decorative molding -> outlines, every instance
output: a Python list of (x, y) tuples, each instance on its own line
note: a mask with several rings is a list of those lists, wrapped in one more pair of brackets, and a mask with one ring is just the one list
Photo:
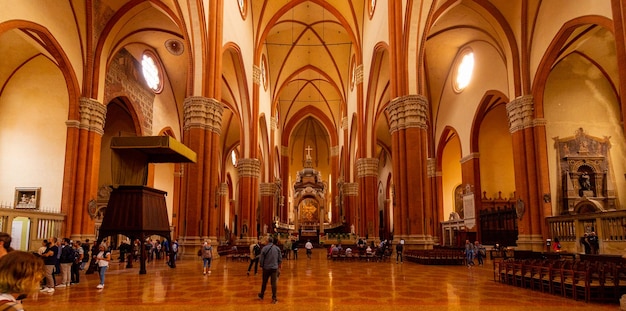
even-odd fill
[(363, 78), (364, 68), (362, 64), (358, 65), (357, 65), (355, 69), (355, 84), (357, 85), (363, 82)]
[(378, 175), (378, 166), (379, 162), (378, 158), (360, 158), (356, 160), (357, 174), (358, 178), (373, 176), (377, 177)]
[(402, 129), (413, 128), (427, 129), (428, 111), (428, 103), (427, 98), (421, 95), (408, 95), (400, 97), (394, 98), (385, 109), (388, 115), (388, 119), (390, 126), (390, 134)]
[(344, 183), (343, 186), (344, 195), (349, 196), (358, 196), (359, 191), (359, 183)]
[(255, 65), (253, 65), (253, 83), (257, 85), (261, 85), (261, 69), (259, 66)]
[(223, 106), (219, 101), (215, 99), (197, 96), (193, 96), (185, 99), (183, 108), (184, 110), (184, 131), (188, 130), (192, 128), (199, 128), (214, 132), (214, 133), (221, 135), (221, 127), (223, 110)]
[(80, 121), (79, 128), (84, 129), (95, 132), (101, 135), (105, 134), (104, 133), (104, 127), (107, 110), (107, 107), (96, 100), (91, 98), (81, 97), (79, 101)]
[(349, 129), (348, 128), (348, 119), (347, 117), (343, 117), (341, 121), (341, 127), (345, 130)]
[(270, 119), (270, 129), (273, 130), (277, 130), (278, 128), (278, 119), (274, 116), (273, 115)]
[(513, 133), (526, 128), (533, 126), (534, 104), (532, 95), (525, 95), (517, 98), (512, 101), (506, 105), (509, 121), (510, 132)]
[(260, 178), (260, 160), (253, 158), (240, 158), (237, 162), (237, 166), (239, 177), (245, 177)]
[(462, 164), (469, 161), (473, 159), (478, 159), (480, 158), (480, 154), (478, 153), (471, 153), (467, 155), (466, 156), (461, 158), (460, 163)]
[(288, 146), (281, 146), (280, 149), (281, 156), (288, 156), (289, 150)]
[(427, 175), (429, 178), (436, 177), (436, 158), (428, 158), (427, 161)]
[(339, 156), (339, 150), (340, 150), (339, 146), (334, 146), (330, 148), (330, 154), (331, 158), (333, 156)]
[(277, 190), (277, 186), (276, 183), (260, 183), (260, 195), (263, 196), (273, 196), (275, 195)]

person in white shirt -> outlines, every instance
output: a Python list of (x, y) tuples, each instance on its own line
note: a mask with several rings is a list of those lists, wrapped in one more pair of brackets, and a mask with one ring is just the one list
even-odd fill
[(96, 256), (97, 264), (99, 269), (100, 279), (100, 284), (95, 288), (100, 289), (104, 289), (105, 273), (109, 265), (109, 262), (111, 258), (110, 252), (106, 250), (106, 245), (101, 243), (99, 246), (99, 252)]
[(305, 245), (306, 252), (308, 259), (311, 259), (312, 253), (313, 245), (310, 240), (308, 240)]

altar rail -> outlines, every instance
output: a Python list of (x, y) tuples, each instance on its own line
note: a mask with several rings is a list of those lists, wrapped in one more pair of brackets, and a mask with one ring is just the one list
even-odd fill
[(626, 210), (607, 212), (556, 216), (546, 218), (549, 233), (552, 239), (558, 238), (564, 248), (571, 252), (584, 252), (584, 249), (579, 242), (584, 233), (591, 231), (595, 231), (599, 238), (600, 242), (600, 254), (623, 254), (626, 247)]
[(33, 251), (39, 248), (43, 240), (54, 236), (61, 237), (61, 230), (63, 222), (65, 218), (65, 214), (53, 212), (47, 210), (23, 209), (15, 209), (12, 205), (0, 204), (0, 231), (12, 234), (13, 226), (14, 219), (18, 221), (23, 219), (24, 223), (29, 222), (23, 226), (22, 232), (29, 232), (28, 242), (23, 242), (18, 245), (13, 244), (16, 249)]

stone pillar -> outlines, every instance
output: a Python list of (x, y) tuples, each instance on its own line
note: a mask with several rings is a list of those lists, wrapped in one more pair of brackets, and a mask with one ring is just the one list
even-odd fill
[(242, 158), (238, 160), (237, 165), (239, 180), (238, 202), (240, 207), (239, 217), (240, 221), (238, 230), (239, 238), (238, 242), (248, 244), (255, 240), (259, 234), (256, 229), (257, 225), (258, 203), (258, 192), (260, 173), (260, 162), (258, 159)]
[(359, 185), (361, 196), (359, 196), (359, 207), (361, 219), (360, 220), (360, 227), (365, 235), (369, 239), (376, 239), (378, 236), (378, 201), (377, 197), (378, 193), (377, 189), (378, 183), (378, 158), (361, 158), (356, 160), (357, 177), (359, 181)]
[(220, 154), (219, 145), (223, 108), (222, 104), (217, 99), (195, 96), (186, 98), (183, 106), (184, 114), (183, 140), (184, 144), (197, 153), (197, 163), (191, 163), (185, 164), (185, 171), (182, 188), (183, 195), (181, 196), (179, 221), (178, 226), (179, 244), (194, 247), (199, 246), (203, 240), (208, 238), (217, 241), (217, 227), (223, 225), (218, 220), (219, 188), (218, 184)]
[(547, 174), (547, 163), (541, 164), (537, 160), (538, 152), (542, 152), (536, 141), (537, 134), (534, 128), (536, 124), (544, 130), (538, 130), (544, 134), (544, 147), (545, 145), (545, 126), (534, 119), (534, 104), (532, 95), (520, 96), (506, 105), (513, 145), (513, 150), (518, 220), (518, 238), (517, 245), (519, 249), (540, 251), (544, 250), (544, 238), (542, 234), (544, 230), (543, 217), (543, 201), (540, 195), (541, 189), (546, 186), (549, 190), (549, 185), (542, 186), (543, 181), (541, 177), (542, 165), (546, 167), (544, 172)]
[(94, 239), (94, 234), (83, 235), (82, 232), (94, 232), (94, 221), (88, 215), (87, 209), (89, 201), (95, 198), (98, 185), (100, 153), (107, 107), (94, 99), (82, 97), (79, 101), (80, 120), (68, 120), (66, 123), (68, 130), (66, 149), (66, 159), (64, 179), (63, 183), (61, 211), (67, 215), (63, 231), (64, 236), (81, 239), (87, 238)]
[(392, 139), (392, 145), (395, 198), (396, 202), (394, 214), (394, 239), (405, 239), (406, 243), (414, 245), (418, 248), (432, 248), (435, 223), (432, 203), (431, 182), (428, 177), (427, 127), (428, 109), (427, 99), (420, 95), (408, 95), (394, 98), (386, 108)]

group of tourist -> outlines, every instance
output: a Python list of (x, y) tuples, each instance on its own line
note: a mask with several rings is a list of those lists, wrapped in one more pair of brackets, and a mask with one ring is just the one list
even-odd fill
[(474, 258), (476, 258), (479, 266), (484, 266), (484, 259), (486, 256), (486, 248), (477, 240), (472, 244), (468, 238), (465, 243), (465, 251), (464, 249), (466, 260), (466, 264), (469, 269), (475, 265)]
[[(42, 246), (37, 252), (33, 253), (13, 250), (10, 245), (12, 240), (9, 234), (0, 232), (0, 310), (24, 310), (21, 301), (38, 290), (45, 293), (53, 293), (55, 287), (63, 288), (79, 282), (79, 271), (84, 268), (84, 259), (88, 252), (88, 239), (85, 244), (78, 241), (73, 241), (68, 238), (59, 239), (55, 237), (43, 241)], [(108, 266), (109, 256), (103, 251), (95, 255), (102, 262), (101, 267)], [(101, 271), (101, 279), (100, 288), (104, 287), (104, 267)], [(55, 276), (60, 274), (60, 280), (55, 283)], [(43, 283), (44, 287), (40, 288)]]
[[(106, 242), (98, 244), (95, 240), (90, 250), (89, 239), (87, 239), (84, 244), (80, 241), (73, 241), (68, 238), (59, 239), (54, 237), (43, 241), (41, 246), (36, 254), (43, 259), (45, 269), (41, 292), (46, 293), (53, 293), (56, 288), (67, 288), (80, 282), (80, 271), (84, 270), (90, 258), (92, 263), (87, 273), (90, 269), (98, 271), (100, 275), (100, 282), (96, 288), (100, 289), (104, 288), (105, 273), (109, 265), (111, 258)], [(54, 276), (61, 274), (61, 279), (57, 280)]]

